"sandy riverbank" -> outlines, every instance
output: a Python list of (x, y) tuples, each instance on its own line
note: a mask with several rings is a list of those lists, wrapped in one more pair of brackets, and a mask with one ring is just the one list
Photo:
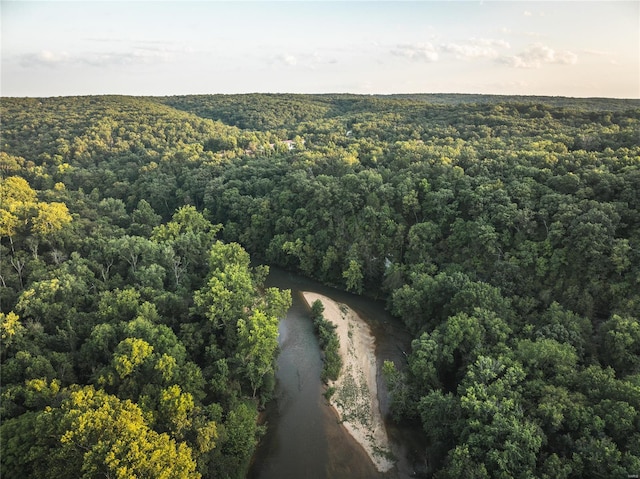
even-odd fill
[(375, 340), (366, 322), (344, 304), (340, 304), (325, 296), (309, 292), (302, 292), (306, 302), (310, 305), (319, 300), (323, 303), (325, 319), (335, 324), (340, 344), (340, 353), (344, 363), (338, 380), (329, 384), (336, 389), (330, 400), (342, 423), (354, 439), (365, 449), (379, 471), (384, 472), (392, 468), (394, 464), (390, 458), (390, 449), (389, 442), (378, 403), (377, 376), (377, 367), (375, 353)]

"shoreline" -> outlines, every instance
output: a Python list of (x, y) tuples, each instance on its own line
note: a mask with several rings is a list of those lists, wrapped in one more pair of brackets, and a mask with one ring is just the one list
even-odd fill
[(323, 317), (335, 325), (340, 345), (340, 353), (343, 363), (338, 380), (329, 382), (329, 386), (336, 390), (329, 399), (330, 404), (336, 412), (341, 423), (349, 433), (364, 449), (379, 472), (387, 472), (395, 465), (391, 457), (391, 450), (378, 400), (377, 369), (377, 360), (375, 354), (375, 340), (367, 323), (350, 308), (344, 304), (338, 303), (327, 296), (310, 292), (302, 292), (303, 297), (309, 307), (317, 300), (321, 301), (324, 307)]

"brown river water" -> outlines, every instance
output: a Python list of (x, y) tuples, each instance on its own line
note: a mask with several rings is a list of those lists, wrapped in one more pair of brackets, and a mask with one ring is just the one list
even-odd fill
[[(401, 366), (405, 361), (404, 351), (408, 352), (411, 338), (401, 322), (387, 313), (382, 302), (354, 295), (328, 287), (298, 275), (272, 267), (265, 286), (292, 290), (293, 305), (279, 326), (280, 353), (277, 362), (275, 399), (268, 404), (265, 413), (267, 431), (256, 451), (247, 479), (370, 479), (419, 477), (424, 469), (425, 445), (415, 426), (398, 426), (390, 420), (388, 395), (381, 373), (382, 361), (389, 359)], [(391, 449), (397, 461), (395, 467), (386, 473), (378, 472), (367, 454), (339, 422), (337, 414), (323, 396), (324, 388), (320, 378), (322, 363), (318, 341), (314, 334), (307, 305), (301, 295), (301, 291), (310, 291), (327, 296), (338, 302), (346, 304), (367, 321), (376, 339), (376, 354), (378, 362), (378, 397), (391, 443)]]

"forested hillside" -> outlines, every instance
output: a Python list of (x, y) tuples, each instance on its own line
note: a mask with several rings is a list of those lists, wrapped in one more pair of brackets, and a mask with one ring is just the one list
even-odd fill
[(415, 337), (406, 365), (384, 365), (397, 420), (421, 421), (429, 441), (429, 473), (439, 478), (484, 477), (612, 478), (640, 472), (640, 100), (464, 96), (255, 95), (1, 99), (0, 310), (2, 317), (2, 475), (26, 477), (98, 476), (203, 477), (241, 477), (258, 437), (257, 412), (273, 392), (273, 361), (277, 348), (277, 321), (291, 305), (289, 292), (262, 288), (266, 267), (251, 267), (247, 250), (256, 261), (281, 266), (356, 293), (382, 297)]
[(241, 143), (255, 141), (254, 137), (147, 101), (128, 98), (68, 98), (41, 100), (3, 100), (2, 173), (0, 213), (1, 256), (0, 267), (2, 338), (1, 456), (3, 477), (154, 477), (158, 478), (243, 477), (261, 431), (257, 424), (258, 409), (269, 399), (274, 386), (274, 361), (277, 348), (277, 322), (290, 306), (290, 293), (261, 287), (268, 268), (250, 266), (249, 254), (238, 244), (219, 241), (221, 225), (213, 222), (191, 202), (189, 187), (181, 183), (196, 165), (229, 161), (205, 152), (203, 144), (230, 135)]

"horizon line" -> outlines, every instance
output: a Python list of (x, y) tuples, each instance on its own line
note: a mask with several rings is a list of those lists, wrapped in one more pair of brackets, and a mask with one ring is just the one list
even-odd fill
[(7, 95), (0, 93), (0, 98), (37, 99), (95, 97), (117, 97), (150, 98), (178, 97), (189, 96), (246, 96), (250, 95), (311, 96), (334, 96), (338, 95), (368, 97), (418, 96), (422, 95), (437, 96), (475, 96), (498, 97), (559, 98), (582, 100), (594, 99), (605, 100), (623, 100), (640, 101), (640, 97), (592, 96), (572, 96), (557, 94), (503, 93), (480, 93), (458, 92), (419, 92), (375, 93), (332, 92), (313, 92), (309, 93), (277, 92), (251, 91), (253, 92), (217, 93), (182, 93), (160, 94), (138, 94), (116, 93), (93, 93), (49, 95)]

